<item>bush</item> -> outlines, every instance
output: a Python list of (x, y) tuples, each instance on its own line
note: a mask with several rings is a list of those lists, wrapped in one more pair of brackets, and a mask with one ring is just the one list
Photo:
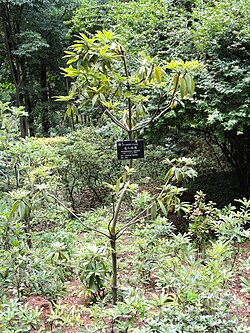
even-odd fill
[(115, 149), (114, 145), (115, 139), (106, 137), (102, 132), (93, 127), (84, 127), (68, 135), (59, 150), (59, 154), (63, 157), (63, 162), (58, 169), (64, 186), (69, 199), (74, 209), (81, 203), (80, 192), (85, 188), (91, 189), (95, 196), (98, 202), (102, 201), (106, 195), (97, 190), (102, 187), (104, 182), (112, 182), (116, 177), (119, 172), (121, 164), (117, 161)]

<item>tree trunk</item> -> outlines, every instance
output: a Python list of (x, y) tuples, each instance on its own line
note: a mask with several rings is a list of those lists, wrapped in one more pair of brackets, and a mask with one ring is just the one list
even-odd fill
[[(21, 101), (21, 97), (20, 88), (22, 83), (21, 79), (20, 68), (20, 64), (17, 58), (14, 58), (12, 51), (15, 50), (14, 34), (18, 34), (20, 31), (18, 30), (13, 33), (13, 29), (10, 18), (10, 10), (7, 4), (1, 4), (0, 9), (0, 13), (2, 20), (4, 36), (6, 53), (7, 59), (9, 63), (12, 79), (15, 86), (16, 104), (18, 107), (22, 105)], [(20, 116), (20, 123), (21, 137), (24, 138), (28, 136), (28, 124), (26, 116)]]
[(113, 236), (110, 241), (111, 248), (112, 254), (111, 252), (112, 260), (112, 301), (113, 305), (116, 305), (117, 303), (117, 292), (118, 288), (117, 283), (117, 260), (116, 243), (116, 236)]
[(43, 108), (43, 109), (41, 112), (41, 120), (43, 132), (44, 135), (47, 136), (49, 135), (50, 125), (48, 116), (49, 112), (48, 107), (48, 100), (47, 81), (47, 68), (46, 63), (42, 60), (40, 64), (40, 83), (41, 93), (41, 97)]
[(223, 153), (227, 159), (229, 163), (233, 168), (235, 170), (239, 185), (239, 189), (241, 194), (249, 200), (250, 194), (250, 126), (245, 125), (244, 129), (243, 134), (237, 136), (237, 131), (232, 131), (225, 133), (225, 140), (223, 144), (218, 146), (222, 147), (221, 148)]

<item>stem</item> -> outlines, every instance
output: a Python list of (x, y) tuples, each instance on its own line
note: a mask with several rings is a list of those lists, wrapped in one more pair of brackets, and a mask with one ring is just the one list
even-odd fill
[[(129, 114), (128, 125), (128, 137), (130, 141), (133, 139), (132, 130), (132, 110), (131, 99), (132, 98), (128, 97), (128, 110)], [(127, 80), (126, 85), (127, 89), (130, 94), (131, 91), (131, 87), (129, 81), (129, 75), (126, 61), (126, 57), (124, 52), (122, 52), (122, 58), (124, 66), (125, 75)], [(132, 161), (130, 160), (131, 163), (130, 163), (132, 166)]]
[(19, 187), (19, 172), (18, 168), (17, 163), (15, 163), (14, 168), (15, 171), (16, 185), (17, 190)]
[(124, 186), (124, 187), (120, 195), (120, 197), (115, 208), (114, 212), (114, 216), (112, 221), (110, 225), (110, 238), (112, 238), (112, 236), (116, 235), (116, 231), (115, 231), (118, 220), (120, 210), (123, 198), (124, 198), (127, 188), (129, 184), (129, 182), (127, 182)]
[(240, 250), (240, 245), (241, 244), (237, 243), (237, 249), (234, 254), (234, 258), (231, 266), (231, 270), (234, 268), (236, 261), (237, 258)]
[[(156, 198), (143, 210), (140, 212), (133, 218), (129, 221), (116, 233), (116, 237), (118, 238), (125, 232), (127, 228), (139, 222), (143, 218), (145, 218), (145, 213), (152, 207), (153, 203), (159, 200), (163, 194), (165, 190), (164, 188), (163, 188)], [(166, 181), (165, 186), (167, 183)]]
[(112, 267), (112, 301), (113, 305), (116, 305), (117, 303), (118, 290), (117, 281), (117, 272), (118, 268), (117, 261), (116, 242), (116, 237), (115, 235), (111, 237), (110, 243), (111, 247)]
[(118, 201), (114, 210), (114, 214), (113, 219), (110, 224), (110, 231), (109, 229), (110, 235), (110, 240), (112, 263), (112, 301), (114, 306), (117, 302), (118, 287), (117, 284), (117, 274), (118, 268), (117, 261), (116, 242), (117, 238), (116, 231), (116, 227), (118, 220), (120, 210), (123, 199), (126, 193), (127, 188), (129, 184), (129, 182), (127, 182), (124, 186), (123, 190), (122, 190)]
[(123, 124), (113, 115), (107, 110), (105, 110), (105, 112), (110, 119), (118, 126), (124, 130), (124, 131), (129, 132), (129, 128), (124, 126), (124, 124)]
[(56, 201), (62, 206), (75, 218), (80, 222), (87, 231), (93, 231), (102, 235), (110, 239), (110, 236), (107, 234), (106, 234), (103, 232), (85, 225), (81, 219), (73, 212), (62, 202), (56, 197), (52, 194), (46, 191), (46, 194), (52, 198)]
[(131, 127), (131, 132), (137, 131), (145, 127), (151, 123), (155, 121), (156, 121), (171, 108), (174, 101), (175, 97), (178, 87), (180, 74), (178, 73), (177, 72), (177, 77), (173, 90), (171, 98), (168, 104), (164, 109), (160, 110), (160, 103), (164, 95), (164, 98), (166, 94), (163, 95), (159, 100), (157, 109), (152, 116), (152, 117), (146, 120), (139, 123), (132, 128)]
[(224, 169), (219, 157), (218, 156), (212, 144), (211, 144), (205, 134), (205, 141), (207, 144), (211, 149), (216, 159), (219, 166), (224, 173), (225, 173), (225, 169)]
[(29, 248), (32, 248), (32, 243), (31, 236), (30, 232), (31, 234), (30, 221), (30, 213), (27, 218), (26, 220), (25, 218), (25, 227), (24, 229), (26, 234), (26, 238), (27, 244)]

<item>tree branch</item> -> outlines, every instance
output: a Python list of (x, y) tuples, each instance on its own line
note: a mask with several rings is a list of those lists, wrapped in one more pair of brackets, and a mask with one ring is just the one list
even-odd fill
[(174, 101), (178, 86), (178, 83), (180, 75), (181, 74), (177, 73), (177, 77), (176, 81), (171, 98), (168, 104), (165, 108), (160, 111), (160, 107), (161, 101), (167, 94), (166, 93), (162, 96), (161, 96), (159, 100), (157, 109), (152, 116), (152, 117), (134, 126), (131, 130), (132, 131), (136, 131), (141, 129), (145, 127), (151, 123), (158, 120), (160, 117), (170, 109)]
[(114, 216), (112, 222), (110, 224), (110, 229), (109, 231), (111, 236), (116, 236), (116, 234), (115, 230), (118, 219), (121, 206), (122, 202), (123, 199), (126, 193), (127, 189), (128, 186), (130, 182), (126, 182), (128, 183), (125, 183), (124, 187), (121, 193), (118, 201), (115, 207), (114, 212)]
[(93, 231), (102, 235), (110, 239), (110, 236), (107, 234), (94, 228), (92, 228), (88, 226), (86, 226), (80, 218), (65, 205), (65, 204), (52, 194), (46, 191), (46, 194), (50, 197), (52, 198), (62, 206), (75, 218), (80, 222), (87, 231)]
[[(160, 199), (164, 192), (164, 186), (161, 191), (158, 195), (145, 209), (140, 212), (133, 218), (124, 225), (116, 234), (117, 238), (118, 238), (125, 232), (127, 228), (139, 222), (143, 218), (145, 218), (145, 216), (144, 214), (153, 206), (154, 202), (158, 201)], [(166, 186), (168, 182), (166, 182), (165, 185)]]
[(107, 115), (114, 123), (125, 131), (128, 132), (129, 130), (129, 128), (124, 126), (117, 118), (113, 115), (112, 114), (109, 110), (106, 109), (104, 113), (108, 114)]

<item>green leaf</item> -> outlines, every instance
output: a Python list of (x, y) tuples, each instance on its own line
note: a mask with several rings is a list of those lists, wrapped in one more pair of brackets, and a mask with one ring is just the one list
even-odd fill
[(117, 194), (120, 190), (121, 182), (121, 178), (119, 178), (116, 183), (114, 190)]
[(70, 64), (75, 62), (79, 60), (79, 57), (77, 56), (73, 58), (72, 58), (67, 61), (67, 64)]
[(10, 218), (14, 215), (17, 210), (19, 205), (19, 201), (16, 201), (12, 206), (10, 211), (9, 218)]
[(62, 70), (67, 74), (64, 74), (64, 76), (69, 77), (75, 77), (80, 75), (81, 74), (81, 70), (80, 72), (79, 70), (74, 68), (71, 65), (67, 68), (59, 68)]
[(69, 104), (67, 109), (65, 113), (65, 117), (64, 117), (65, 119), (68, 115), (69, 118), (72, 114), (74, 110), (73, 104)]
[(154, 71), (156, 79), (158, 82), (161, 82), (161, 74), (162, 72), (160, 68), (158, 67), (154, 67)]
[(156, 202), (154, 202), (151, 208), (151, 216), (152, 220), (155, 220), (157, 216), (157, 206)]
[(63, 282), (65, 281), (65, 279), (62, 269), (58, 269), (57, 272), (59, 277), (62, 283)]
[(193, 79), (189, 73), (186, 73), (185, 77), (187, 89), (187, 91), (190, 97), (192, 98), (194, 94), (195, 88), (194, 80)]
[(10, 242), (12, 247), (17, 247), (19, 244), (19, 240), (18, 239), (14, 239), (14, 240)]
[(165, 216), (168, 216), (168, 213), (162, 201), (159, 200), (158, 203), (160, 207), (161, 210)]
[(180, 82), (180, 88), (181, 98), (185, 98), (187, 94), (187, 87), (186, 80), (182, 77), (179, 82)]
[(24, 202), (22, 200), (19, 204), (18, 208), (18, 212), (21, 219), (23, 219), (25, 217), (26, 213), (26, 206)]
[(99, 97), (98, 93), (96, 96), (95, 94), (93, 98), (92, 99), (92, 106), (95, 106), (97, 103)]
[(56, 96), (54, 97), (56, 102), (57, 101), (67, 102), (73, 99), (74, 98), (74, 94), (72, 93), (68, 94), (70, 95), (64, 96)]

